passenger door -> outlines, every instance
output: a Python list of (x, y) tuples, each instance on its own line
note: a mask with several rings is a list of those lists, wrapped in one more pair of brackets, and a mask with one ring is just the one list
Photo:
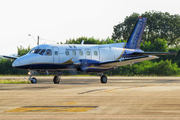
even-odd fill
[(98, 47), (95, 47), (91, 49), (92, 55), (92, 59), (95, 60), (99, 61), (99, 51)]
[(59, 48), (57, 47), (53, 47), (53, 62), (55, 63), (59, 63), (59, 56), (60, 56), (59, 52)]

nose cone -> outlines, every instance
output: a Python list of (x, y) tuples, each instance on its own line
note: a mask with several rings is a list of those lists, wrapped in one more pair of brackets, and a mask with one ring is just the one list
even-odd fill
[(15, 60), (12, 65), (14, 67), (18, 67), (20, 64), (18, 60)]

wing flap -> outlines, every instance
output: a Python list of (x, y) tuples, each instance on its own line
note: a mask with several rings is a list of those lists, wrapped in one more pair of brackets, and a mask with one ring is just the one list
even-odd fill
[(99, 63), (100, 66), (107, 67), (117, 67), (126, 65), (133, 64), (139, 62), (146, 61), (147, 60), (151, 60), (159, 58), (160, 57), (154, 56), (149, 55), (147, 56), (141, 56), (137, 57), (125, 58), (113, 61), (103, 62)]

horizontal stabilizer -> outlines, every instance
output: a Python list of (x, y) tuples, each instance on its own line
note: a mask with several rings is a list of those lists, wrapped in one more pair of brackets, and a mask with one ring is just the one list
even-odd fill
[(134, 57), (128, 58), (124, 58), (117, 60), (113, 61), (103, 62), (99, 63), (100, 66), (107, 67), (117, 67), (127, 65), (133, 64), (139, 62), (146, 61), (147, 60), (151, 60), (159, 58), (160, 57), (155, 56), (147, 55), (149, 56), (144, 56)]
[(151, 55), (177, 55), (177, 53), (173, 52), (135, 52), (132, 54), (138, 56)]
[(13, 59), (17, 59), (18, 57), (6, 56), (2, 56), (5, 58)]

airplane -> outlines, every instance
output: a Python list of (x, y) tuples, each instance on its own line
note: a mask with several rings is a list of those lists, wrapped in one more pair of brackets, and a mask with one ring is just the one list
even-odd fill
[(14, 68), (23, 69), (29, 69), (29, 79), (33, 85), (38, 81), (35, 77), (32, 77), (33, 71), (44, 72), (48, 74), (51, 72), (57, 72), (57, 75), (53, 79), (54, 84), (59, 84), (61, 75), (63, 70), (75, 70), (88, 73), (92, 72), (93, 73), (97, 73), (100, 77), (101, 83), (107, 83), (107, 77), (102, 73), (110, 70), (116, 69), (121, 66), (128, 65), (143, 61), (156, 59), (160, 57), (154, 56), (155, 55), (177, 55), (173, 52), (145, 52), (139, 48), (142, 38), (147, 18), (139, 17), (131, 34), (127, 42), (128, 43), (119, 43), (99, 45), (89, 45), (83, 44), (84, 40), (81, 44), (55, 44), (57, 45), (45, 44), (39, 45), (30, 50), (27, 54), (23, 56), (18, 58), (19, 57), (4, 56), (2, 57), (8, 58), (15, 59), (12, 65)]

